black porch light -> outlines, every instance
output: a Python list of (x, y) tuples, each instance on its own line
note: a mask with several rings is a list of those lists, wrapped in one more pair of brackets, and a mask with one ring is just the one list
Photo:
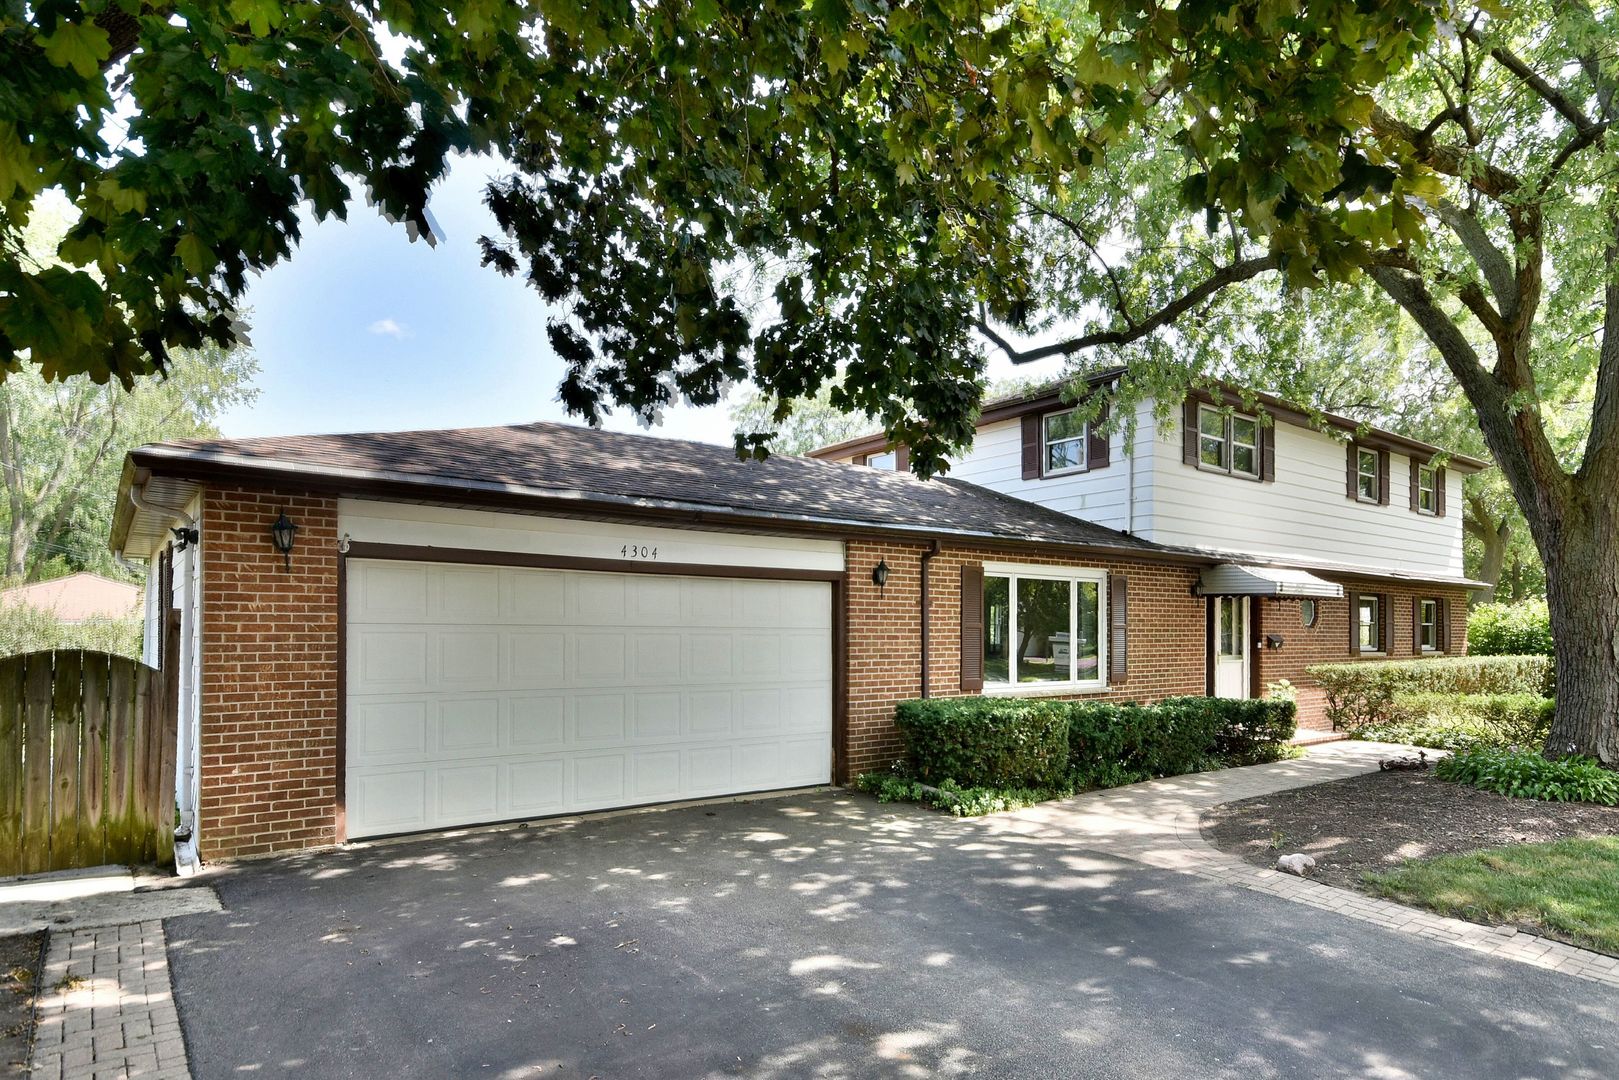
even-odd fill
[(299, 527), (287, 517), (283, 509), (277, 519), (270, 527), (272, 541), (274, 548), (284, 556), (285, 568), (290, 572), (290, 556), (294, 547), (295, 535)]
[(890, 570), (885, 560), (880, 559), (879, 563), (875, 566), (872, 572), (872, 579), (881, 591), (886, 584), (890, 574)]

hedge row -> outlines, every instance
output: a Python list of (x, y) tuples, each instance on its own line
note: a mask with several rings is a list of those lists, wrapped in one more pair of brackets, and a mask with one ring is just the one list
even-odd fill
[(1528, 694), (1540, 697), (1550, 697), (1554, 666), (1548, 656), (1463, 656), (1402, 661), (1325, 664), (1305, 669), (1324, 691), (1328, 718), (1339, 728), (1350, 729), (1374, 723), (1386, 723), (1393, 719), (1394, 698), (1398, 694), (1498, 695)]
[(1550, 732), (1554, 709), (1554, 700), (1531, 694), (1397, 694), (1393, 696), (1386, 719), (1365, 724), (1350, 725), (1348, 731), (1360, 738), (1453, 750), (1475, 747), (1538, 747), (1544, 744)]
[(1468, 652), (1475, 655), (1553, 655), (1554, 644), (1550, 626), (1548, 604), (1543, 598), (1509, 603), (1490, 603), (1478, 605), (1469, 611), (1467, 630)]
[(904, 736), (911, 775), (934, 786), (947, 780), (966, 787), (1048, 789), (1107, 786), (1201, 770), (1218, 764), (1251, 764), (1283, 757), (1297, 724), (1293, 701), (1178, 697), (1150, 705), (971, 697), (904, 701), (896, 709), (896, 722)]

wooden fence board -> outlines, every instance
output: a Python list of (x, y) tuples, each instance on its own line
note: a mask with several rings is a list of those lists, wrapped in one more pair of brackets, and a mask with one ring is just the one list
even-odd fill
[(178, 728), (174, 694), (164, 692), (178, 672), (159, 673), (127, 658), (82, 650), (66, 650), (0, 659), (0, 876), (119, 862), (136, 863), (172, 859), (173, 846), (175, 737)]
[(24, 657), (24, 738), (23, 841), (21, 847), (21, 873), (41, 872), (50, 868), (51, 805), (51, 716), (53, 692), (52, 653), (35, 653)]
[(23, 825), (23, 663), (19, 657), (0, 660), (0, 877), (21, 873)]
[(107, 654), (87, 652), (83, 654), (83, 740), (81, 746), (81, 811), (78, 834), (80, 857), (89, 865), (105, 864), (106, 794), (108, 771), (108, 759), (106, 742), (108, 681), (110, 666), (117, 659)]

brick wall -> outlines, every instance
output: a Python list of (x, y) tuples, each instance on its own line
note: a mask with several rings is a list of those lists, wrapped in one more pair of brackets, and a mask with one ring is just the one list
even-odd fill
[[(1284, 643), (1280, 650), (1259, 650), (1260, 679), (1265, 684), (1285, 678), (1298, 688), (1299, 726), (1319, 730), (1331, 730), (1331, 722), (1325, 717), (1324, 696), (1304, 670), (1314, 664), (1356, 661), (1375, 662), (1376, 658), (1364, 658), (1349, 648), (1349, 599), (1319, 600), (1317, 621), (1312, 628), (1303, 627), (1299, 600), (1265, 599), (1255, 601), (1260, 606), (1259, 633), (1282, 636)], [(1454, 655), (1466, 653), (1466, 589), (1334, 579), (1349, 592), (1379, 593), (1393, 606), (1392, 643), (1386, 659), (1412, 659), (1419, 655), (1414, 646), (1413, 602), (1416, 597), (1449, 599), (1448, 653)]]
[[(1202, 694), (1205, 690), (1205, 601), (1191, 594), (1198, 572), (1192, 568), (1109, 557), (1010, 555), (968, 548), (946, 548), (929, 563), (931, 627), (930, 688), (932, 696), (960, 696), (960, 587), (962, 563), (1002, 562), (1038, 565), (1081, 566), (1129, 575), (1128, 676), (1122, 687), (1080, 695), (1088, 700), (1152, 700), (1178, 694)], [(893, 717), (894, 705), (920, 694), (920, 562), (925, 546), (863, 541), (847, 543), (849, 668), (848, 743), (845, 771), (849, 775), (887, 765), (903, 752)], [(879, 591), (870, 573), (881, 558), (892, 571), (885, 588)]]
[[(245, 856), (334, 842), (337, 762), (337, 501), (323, 496), (210, 487), (206, 490), (200, 526), (203, 574), (200, 842), (204, 859)], [(282, 510), (299, 526), (290, 573), (270, 542), (270, 526)]]

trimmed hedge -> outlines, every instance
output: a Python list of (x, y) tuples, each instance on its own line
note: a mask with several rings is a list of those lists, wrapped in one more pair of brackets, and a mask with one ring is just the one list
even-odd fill
[(1079, 787), (1105, 787), (1225, 765), (1246, 765), (1285, 757), (1296, 725), (1296, 705), (1287, 699), (1241, 700), (1198, 697), (1169, 698), (1155, 705), (971, 697), (902, 702), (896, 710), (896, 722), (905, 737), (910, 776), (939, 787), (947, 780), (966, 788), (1058, 790)]
[(1042, 788), (1058, 786), (1066, 776), (1068, 759), (1068, 719), (1061, 703), (1034, 700), (971, 697), (903, 701), (896, 707), (896, 723), (904, 737), (915, 778), (934, 784), (948, 779), (966, 787), (1001, 787)]
[(1394, 694), (1387, 720), (1349, 727), (1349, 731), (1357, 738), (1452, 750), (1481, 746), (1502, 748), (1512, 746), (1538, 747), (1544, 744), (1550, 732), (1555, 703), (1551, 699), (1529, 694), (1479, 695), (1422, 694)]
[(1416, 693), (1463, 695), (1529, 694), (1549, 698), (1553, 674), (1551, 658), (1532, 654), (1528, 656), (1470, 656), (1394, 661), (1378, 661), (1316, 665), (1305, 670), (1325, 692), (1327, 715), (1335, 727), (1347, 729), (1391, 721), (1395, 694)]
[(1468, 652), (1477, 655), (1553, 655), (1554, 644), (1550, 626), (1548, 605), (1544, 599), (1505, 603), (1480, 604), (1469, 611), (1467, 629)]

